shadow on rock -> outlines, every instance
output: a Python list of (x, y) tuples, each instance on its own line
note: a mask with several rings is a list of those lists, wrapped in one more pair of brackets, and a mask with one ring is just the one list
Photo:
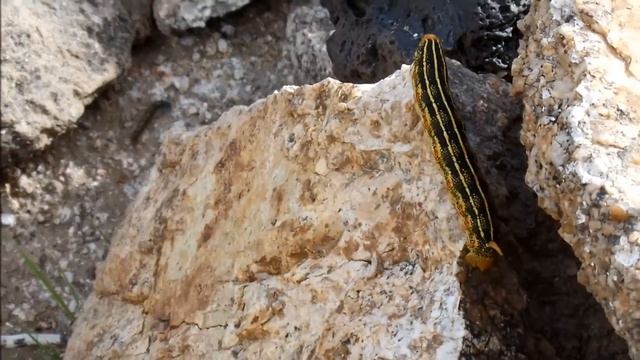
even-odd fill
[[(576, 279), (579, 263), (568, 244), (557, 234), (559, 224), (537, 207), (537, 197), (524, 181), (527, 164), (525, 149), (520, 143), (521, 109), (518, 99), (511, 96), (508, 85), (490, 75), (477, 75), (459, 66), (450, 66), (449, 72), (454, 101), (464, 123), (472, 151), (475, 155), (480, 171), (486, 180), (493, 203), (496, 238), (506, 255), (491, 271), (483, 273), (465, 268), (459, 275), (464, 296), (461, 304), (469, 331), (463, 347), (464, 358), (475, 359), (507, 358), (512, 359), (628, 359), (628, 347), (624, 340), (615, 333), (605, 316), (604, 311), (593, 297)], [(489, 104), (513, 111), (500, 113), (498, 117), (483, 109)], [(486, 90), (472, 89), (479, 86), (488, 86)]]

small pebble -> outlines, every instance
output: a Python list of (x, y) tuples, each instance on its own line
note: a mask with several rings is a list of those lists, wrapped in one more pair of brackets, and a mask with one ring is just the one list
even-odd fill
[(191, 116), (197, 114), (198, 112), (198, 108), (194, 105), (189, 105), (191, 106), (187, 107), (185, 111), (187, 115)]
[(30, 194), (34, 192), (36, 188), (36, 183), (24, 174), (19, 177), (18, 181), (18, 185), (25, 193)]
[(244, 70), (242, 67), (238, 67), (234, 69), (233, 73), (234, 79), (238, 80), (242, 78), (244, 74)]
[(27, 319), (27, 317), (24, 311), (20, 308), (17, 308), (12, 311), (12, 315), (13, 315), (19, 319), (21, 321), (26, 321)]
[(217, 43), (218, 50), (222, 53), (227, 53), (229, 49), (228, 46), (228, 44), (226, 40), (221, 38), (221, 39), (218, 40), (218, 45)]
[(163, 64), (167, 59), (164, 55), (159, 55), (155, 58), (154, 63), (157, 65)]
[(235, 27), (229, 24), (226, 24), (222, 25), (220, 32), (221, 31), (225, 36), (230, 37), (234, 36), (235, 32)]
[(189, 78), (186, 76), (183, 76), (179, 77), (174, 77), (173, 80), (173, 86), (181, 93), (183, 93), (188, 90), (189, 86)]
[(14, 214), (4, 213), (2, 213), (1, 216), (1, 224), (4, 226), (8, 226), (10, 227), (15, 226), (16, 222), (16, 218)]
[(181, 37), (179, 41), (181, 45), (186, 46), (192, 46), (194, 43), (194, 41), (193, 37), (189, 36), (185, 37)]
[(215, 55), (215, 54), (217, 51), (217, 42), (215, 41), (210, 41), (206, 46), (206, 52), (210, 55)]

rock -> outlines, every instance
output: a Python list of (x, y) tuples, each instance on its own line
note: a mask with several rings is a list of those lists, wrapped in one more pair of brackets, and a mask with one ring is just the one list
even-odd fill
[(388, 75), (404, 64), (410, 63), (420, 36), (425, 33), (435, 33), (441, 37), (449, 55), (476, 72), (506, 73), (516, 55), (518, 40), (515, 27), (516, 21), (526, 14), (530, 0), (504, 1), (485, 0), (468, 1), (464, 0), (413, 1), (403, 2), (385, 0), (355, 1), (331, 0), (322, 0), (322, 4), (330, 11), (336, 30), (329, 39), (327, 46), (333, 65), (333, 69), (338, 79), (355, 83), (374, 82)]
[(153, 19), (152, 4), (152, 0), (139, 0), (137, 1), (122, 1), (123, 6), (125, 7), (133, 25), (134, 39), (134, 44), (143, 44), (151, 35), (155, 26)]
[(47, 5), (41, 2), (27, 2), (11, 0), (2, 2), (2, 72), (1, 76), (2, 106), (2, 163), (12, 163), (16, 157), (25, 157), (34, 151), (43, 149), (55, 136), (71, 127), (103, 86), (118, 76), (130, 59), (130, 49), (136, 33), (136, 25), (130, 20), (138, 14), (133, 10), (127, 10), (120, 1), (82, 2), (57, 2)]
[(14, 214), (8, 213), (2, 213), (1, 216), (1, 224), (4, 226), (11, 227), (15, 226), (16, 222), (16, 218)]
[(173, 86), (181, 93), (183, 93), (187, 91), (189, 87), (189, 77), (185, 76), (181, 76), (179, 77), (173, 77)]
[(229, 24), (223, 24), (220, 29), (220, 32), (225, 36), (229, 37), (233, 37), (235, 34), (236, 30), (234, 26)]
[(168, 35), (178, 32), (182, 32), (192, 28), (201, 28), (206, 26), (206, 22), (210, 19), (220, 17), (228, 13), (239, 9), (248, 4), (252, 0), (157, 0), (153, 2), (153, 11), (156, 23), (160, 31)]
[(229, 51), (229, 47), (227, 41), (224, 39), (220, 38), (217, 43), (218, 43), (218, 47), (217, 45), (218, 50), (222, 53), (226, 53)]
[(327, 10), (319, 6), (301, 6), (292, 11), (287, 20), (286, 33), (287, 42), (283, 50), (283, 57), (291, 62), (294, 72), (294, 83), (298, 84), (307, 83), (314, 83), (333, 75), (331, 62), (326, 47), (327, 40), (334, 28)]
[[(414, 106), (408, 66), (401, 70), (375, 85), (343, 84), (331, 79), (306, 87), (288, 87), (248, 107), (236, 106), (224, 114), (216, 123), (191, 132), (177, 131), (169, 134), (147, 185), (140, 193), (116, 235), (105, 263), (99, 267), (95, 292), (82, 310), (65, 354), (66, 358), (120, 357), (127, 355), (153, 358), (186, 355), (196, 357), (245, 358), (457, 358), (463, 350), (463, 340), (488, 339), (487, 352), (497, 351), (517, 356), (519, 314), (525, 299), (508, 267), (502, 266), (492, 282), (466, 290), (473, 296), (496, 299), (496, 304), (469, 303), (462, 309), (458, 259), (465, 239)], [(474, 117), (498, 133), (520, 113), (515, 99), (508, 96), (509, 86), (493, 77), (483, 79), (452, 63), (452, 76), (477, 93), (456, 95), (456, 99), (482, 100), (478, 105), (460, 104), (466, 118)], [(466, 328), (463, 313), (473, 317), (474, 335)], [(493, 138), (487, 154), (501, 149), (500, 140)], [(479, 285), (476, 275), (463, 283)], [(499, 332), (490, 335), (482, 329)]]
[(540, 205), (561, 224), (559, 232), (563, 239), (570, 244), (581, 263), (578, 278), (600, 303), (614, 328), (628, 342), (631, 359), (640, 358), (640, 66), (640, 49), (632, 44), (640, 33), (640, 7), (634, 1), (595, 2), (542, 0), (534, 2), (530, 14), (519, 24), (524, 36), (513, 70), (514, 90), (524, 94), (525, 108), (522, 136), (529, 158), (526, 181), (538, 193)]

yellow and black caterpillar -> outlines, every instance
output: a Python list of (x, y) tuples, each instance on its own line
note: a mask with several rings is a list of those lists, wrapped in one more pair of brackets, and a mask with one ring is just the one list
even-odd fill
[(493, 227), (488, 203), (473, 164), (468, 155), (467, 142), (462, 125), (455, 112), (448, 87), (447, 68), (441, 44), (437, 36), (430, 34), (422, 37), (416, 51), (412, 66), (412, 79), (416, 106), (432, 142), (435, 158), (441, 169), (448, 189), (458, 213), (461, 218), (468, 237), (466, 245), (469, 251), (465, 258), (466, 262), (484, 271), (492, 266), (496, 253), (503, 254), (493, 239)]

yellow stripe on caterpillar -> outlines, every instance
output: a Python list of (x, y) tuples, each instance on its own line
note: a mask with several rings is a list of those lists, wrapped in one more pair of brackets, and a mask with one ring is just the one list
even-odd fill
[(434, 156), (444, 176), (445, 183), (464, 226), (467, 237), (466, 246), (469, 251), (465, 258), (467, 263), (484, 271), (492, 266), (496, 254), (502, 255), (502, 251), (493, 239), (493, 228), (489, 206), (474, 166), (468, 154), (466, 137), (461, 123), (455, 113), (448, 86), (447, 71), (445, 59), (440, 41), (436, 35), (428, 34), (421, 39), (415, 54), (412, 66), (412, 78), (416, 108), (431, 139)]

